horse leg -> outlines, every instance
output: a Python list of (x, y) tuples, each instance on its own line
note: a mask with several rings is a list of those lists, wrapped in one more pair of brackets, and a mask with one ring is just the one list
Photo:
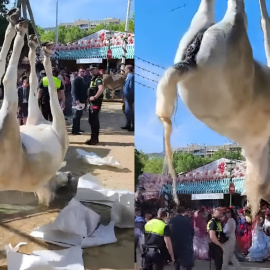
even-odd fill
[(215, 0), (201, 0), (199, 7), (192, 20), (190, 26), (188, 30), (181, 39), (174, 61), (175, 64), (183, 60), (184, 59), (186, 54), (186, 50), (192, 42), (199, 32), (203, 31), (207, 29), (212, 25), (215, 23)]
[(28, 107), (29, 112), (26, 125), (36, 125), (39, 123), (43, 123), (46, 121), (45, 120), (38, 105), (37, 95), (38, 83), (35, 64), (36, 56), (36, 49), (38, 46), (38, 41), (36, 36), (34, 35), (30, 35), (29, 38), (29, 44), (28, 42), (29, 48), (29, 54), (28, 56), (30, 64), (30, 69), (31, 69), (29, 78), (30, 86), (29, 100), (28, 105), (29, 103), (29, 109)]
[(9, 21), (9, 24), (6, 30), (5, 35), (4, 42), (1, 50), (0, 57), (0, 83), (1, 81), (5, 71), (6, 65), (6, 58), (12, 41), (16, 34), (15, 25), (18, 22), (19, 18), (19, 9), (15, 8), (15, 9), (10, 10), (7, 16), (7, 20)]
[[(174, 199), (177, 204), (179, 203), (176, 190), (176, 175), (173, 167), (172, 160), (173, 155), (170, 143), (170, 139), (172, 128), (171, 118), (174, 111), (174, 107), (177, 96), (177, 83), (183, 79), (187, 73), (192, 72), (192, 70), (196, 69), (196, 54), (198, 53), (205, 29), (201, 30), (201, 26), (198, 23), (199, 18), (205, 17), (209, 16), (209, 20), (203, 27), (209, 27), (211, 21), (212, 22), (214, 1), (210, 1), (202, 0), (200, 7), (192, 22), (193, 28), (189, 31), (187, 33), (183, 42), (181, 41), (176, 57), (178, 61), (174, 66), (167, 69), (165, 73), (158, 84), (157, 90), (156, 113), (164, 126), (164, 133), (166, 154), (165, 161), (168, 165), (169, 172), (173, 179), (173, 191)], [(185, 51), (182, 50), (185, 46)], [(191, 37), (192, 39), (190, 44)]]
[(58, 138), (63, 147), (62, 146), (63, 152), (63, 158), (65, 157), (66, 151), (68, 147), (68, 136), (67, 134), (65, 120), (63, 112), (60, 106), (56, 89), (52, 74), (52, 68), (51, 64), (50, 57), (52, 53), (52, 46), (53, 44), (48, 43), (47, 45), (43, 47), (44, 59), (43, 63), (48, 79), (48, 87), (50, 98), (50, 105), (53, 118), (52, 127)]
[[(17, 84), (17, 73), (18, 63), (20, 55), (24, 42), (24, 38), (27, 28), (27, 21), (20, 21), (16, 26), (17, 34), (15, 38), (13, 50), (7, 69), (6, 73), (4, 77), (3, 82), (5, 89), (5, 97), (0, 113), (0, 138), (1, 142), (0, 147), (0, 152), (2, 156), (0, 170), (1, 186), (8, 186), (13, 177), (17, 180), (21, 173), (20, 169), (22, 160), (22, 151), (21, 139), (20, 135), (19, 126), (17, 122), (16, 115), (18, 103)], [(15, 164), (18, 170), (9, 170), (10, 179), (6, 179), (6, 172), (10, 166)]]

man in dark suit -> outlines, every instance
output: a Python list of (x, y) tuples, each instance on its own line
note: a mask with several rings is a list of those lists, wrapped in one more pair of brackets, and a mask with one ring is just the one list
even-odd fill
[(27, 120), (28, 114), (28, 108), (29, 92), (30, 88), (29, 87), (29, 78), (26, 76), (25, 75), (22, 79), (22, 86), (18, 88), (18, 113), (17, 117), (19, 125), (23, 124), (25, 125)]
[(85, 69), (81, 68), (80, 68), (78, 72), (78, 76), (73, 80), (73, 94), (76, 105), (76, 109), (73, 120), (72, 133), (72, 134), (76, 135), (80, 135), (82, 131), (80, 128), (80, 121), (83, 111), (87, 98), (87, 86), (85, 83), (84, 79), (85, 73)]
[(185, 210), (183, 206), (180, 206), (178, 210), (178, 215), (171, 219), (169, 225), (170, 229), (173, 248), (175, 259), (174, 266), (174, 270), (180, 270), (180, 265), (184, 267), (187, 270), (191, 270), (194, 265), (194, 257), (193, 244), (194, 230), (191, 224), (191, 220), (188, 216), (184, 216), (181, 214)]
[(127, 121), (125, 126), (121, 127), (123, 129), (128, 129), (128, 131), (134, 131), (134, 77), (133, 70), (134, 70), (132, 65), (126, 65), (125, 68), (125, 74), (127, 75), (125, 83), (123, 90), (123, 93), (125, 105), (125, 113)]

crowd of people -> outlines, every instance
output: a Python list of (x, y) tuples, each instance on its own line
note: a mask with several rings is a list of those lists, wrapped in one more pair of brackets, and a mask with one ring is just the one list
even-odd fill
[[(104, 90), (102, 76), (98, 64), (93, 64), (87, 69), (80, 67), (76, 72), (70, 72), (65, 68), (60, 70), (57, 68), (53, 68), (53, 78), (57, 91), (59, 103), (66, 118), (69, 117), (73, 117), (72, 134), (75, 135), (80, 135), (84, 132), (80, 126), (81, 118), (88, 106), (88, 121), (91, 128), (91, 138), (84, 143), (90, 145), (95, 145), (99, 143), (99, 131), (100, 127), (99, 118), (99, 113), (101, 109), (103, 98), (103, 92)], [(126, 65), (124, 71), (126, 78), (125, 84), (123, 86), (123, 99), (125, 106), (126, 125), (122, 128), (130, 131), (134, 131), (134, 82), (133, 65)], [(18, 108), (17, 117), (19, 125), (23, 125), (26, 124), (28, 113), (28, 104), (30, 87), (29, 82), (29, 74), (25, 73), (18, 81)], [(53, 121), (50, 106), (50, 97), (48, 87), (48, 79), (44, 70), (42, 70), (37, 74), (39, 83), (38, 90), (38, 96), (39, 106), (43, 115), (46, 120)], [(3, 98), (3, 84), (1, 87), (1, 98)]]
[(163, 208), (151, 210), (137, 206), (135, 210), (135, 253), (135, 259), (140, 252), (142, 259), (142, 269), (146, 270), (155, 269), (162, 269), (166, 263), (172, 262), (175, 270), (180, 269), (180, 265), (186, 269), (191, 269), (194, 265), (194, 260), (209, 260), (213, 262), (216, 270), (228, 270), (229, 264), (233, 264), (236, 269), (241, 269), (239, 261), (263, 262), (270, 257), (270, 210), (269, 206), (266, 202), (262, 201), (260, 210), (254, 218), (251, 217), (251, 213), (248, 207), (240, 208), (236, 210), (234, 207), (222, 207), (214, 209), (202, 206), (200, 210), (187, 210), (184, 203), (180, 204), (177, 210), (168, 210)]

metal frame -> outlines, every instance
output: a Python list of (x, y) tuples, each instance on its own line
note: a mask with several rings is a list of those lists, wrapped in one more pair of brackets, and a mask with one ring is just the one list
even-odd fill
[(37, 31), (35, 22), (32, 10), (30, 4), (29, 0), (17, 0), (16, 7), (20, 9), (22, 14), (21, 15), (24, 19), (28, 19), (27, 16), (27, 10), (30, 18), (29, 21), (31, 22), (33, 29), (38, 41), (39, 46), (41, 47), (41, 42)]

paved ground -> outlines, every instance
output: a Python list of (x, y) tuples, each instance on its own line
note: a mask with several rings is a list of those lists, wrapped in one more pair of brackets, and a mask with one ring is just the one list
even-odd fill
[[(253, 270), (257, 270), (264, 269), (262, 270), (269, 269), (270, 269), (270, 264), (269, 262), (259, 263), (255, 263), (247, 262), (245, 263), (240, 263), (242, 269)], [(195, 264), (195, 268), (194, 266), (193, 270), (209, 270), (209, 262), (196, 261)], [(229, 269), (237, 269), (232, 266), (230, 266)], [(212, 264), (212, 269), (214, 270), (214, 266)], [(168, 269), (170, 269), (169, 267)]]
[[(240, 263), (240, 264), (242, 268), (240, 269), (253, 270), (263, 270), (270, 269), (270, 264), (269, 262), (259, 263), (254, 263), (249, 262), (245, 263)], [(196, 261), (195, 263), (195, 267), (192, 268), (192, 270), (209, 270), (210, 268), (209, 262), (201, 261)], [(164, 270), (171, 270), (173, 269), (172, 265), (169, 265), (165, 266)], [(133, 269), (139, 270), (140, 268), (138, 264), (135, 264), (135, 268)], [(229, 270), (239, 270), (231, 266), (229, 266)], [(211, 267), (212, 270), (214, 270), (215, 269), (213, 263)], [(181, 270), (183, 269), (184, 270), (182, 267)]]
[[(245, 262), (241, 262), (240, 264), (242, 268), (240, 269), (255, 270), (263, 270), (270, 269), (270, 262), (268, 261), (266, 262), (261, 263)], [(208, 270), (210, 269), (210, 265), (209, 261), (202, 261), (196, 260), (195, 262), (195, 266), (191, 269), (194, 270)], [(135, 263), (134, 269), (137, 270), (141, 269), (140, 268), (141, 262), (140, 252), (138, 248), (137, 249), (137, 262), (139, 263)], [(164, 270), (173, 270), (173, 268), (172, 264), (171, 264), (164, 266)], [(239, 270), (231, 266), (229, 266), (229, 270)], [(211, 268), (213, 270), (215, 270), (214, 264), (212, 261)], [(184, 270), (182, 267), (181, 270)]]
[[(122, 103), (104, 102), (100, 117), (101, 123), (101, 127), (100, 144), (96, 146), (88, 146), (83, 144), (90, 137), (89, 132), (90, 129), (87, 120), (87, 114), (84, 113), (81, 129), (85, 130), (84, 135), (69, 135), (70, 145), (65, 159), (68, 164), (61, 171), (71, 171), (77, 180), (82, 175), (89, 172), (98, 177), (106, 188), (126, 189), (134, 192), (134, 133), (123, 130), (120, 127), (125, 124), (125, 117), (121, 109)], [(15, 244), (21, 241), (27, 241), (28, 245), (22, 249), (23, 252), (29, 253), (33, 250), (48, 249), (59, 249), (59, 247), (44, 242), (29, 236), (29, 233), (35, 228), (53, 221), (61, 210), (76, 193), (76, 180), (70, 185), (60, 189), (57, 193), (55, 200), (52, 202), (49, 208), (39, 207), (35, 196), (31, 193), (23, 193), (14, 191), (4, 192), (0, 192), (0, 269), (7, 269), (6, 262), (6, 257), (4, 245), (11, 243)], [(114, 269), (133, 269), (134, 243), (134, 238), (133, 229), (115, 229), (118, 243), (85, 249), (83, 254), (85, 269), (97, 270)], [(76, 148), (80, 148), (86, 151), (94, 152), (102, 157), (109, 155), (112, 156), (124, 166), (123, 170), (106, 167), (91, 166), (76, 157)], [(110, 221), (110, 208), (105, 206), (90, 204), (88, 206), (101, 215), (101, 223), (106, 224)], [(67, 126), (69, 132), (72, 126)]]

